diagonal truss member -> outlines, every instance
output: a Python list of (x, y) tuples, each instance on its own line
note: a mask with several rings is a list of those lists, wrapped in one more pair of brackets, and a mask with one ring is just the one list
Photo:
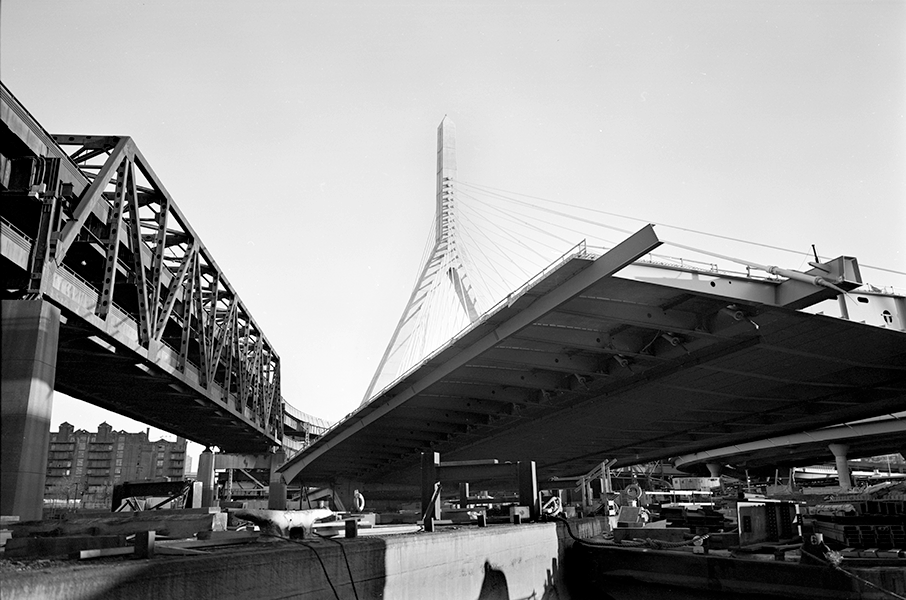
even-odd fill
[[(439, 333), (444, 327), (438, 321), (453, 322), (464, 315), (466, 324), (476, 321), (479, 315), (475, 291), (470, 282), (467, 256), (460, 236), (456, 215), (453, 182), (456, 175), (455, 144), (455, 126), (446, 115), (438, 127), (436, 198), (433, 247), (427, 255), (407, 304), (363, 398), (363, 404), (368, 402), (374, 394), (458, 331)], [(451, 308), (460, 313), (452, 318), (448, 313)]]

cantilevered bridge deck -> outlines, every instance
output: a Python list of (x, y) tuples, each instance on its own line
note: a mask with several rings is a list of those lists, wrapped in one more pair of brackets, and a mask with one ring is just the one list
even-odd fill
[[(898, 298), (853, 294), (850, 303), (863, 307), (875, 325), (804, 312), (796, 309), (839, 295), (835, 290), (796, 281), (764, 279), (668, 267), (636, 261), (661, 243), (648, 226), (598, 259), (577, 252), (527, 284), (378, 394), (282, 468), (286, 478), (312, 482), (343, 478), (352, 481), (418, 483), (420, 452), (440, 452), (444, 460), (535, 460), (540, 478), (584, 474), (608, 458), (620, 467), (906, 410), (906, 333)], [(842, 258), (821, 266), (821, 272), (839, 285), (853, 290), (858, 269), (854, 259)]]

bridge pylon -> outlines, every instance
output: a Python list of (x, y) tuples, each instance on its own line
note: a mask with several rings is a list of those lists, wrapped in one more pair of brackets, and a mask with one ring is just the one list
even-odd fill
[(457, 218), (454, 182), (456, 176), (455, 125), (446, 115), (438, 126), (437, 141), (436, 211), (432, 226), (431, 249), (426, 254), (414, 287), (405, 308), (364, 396), (362, 404), (368, 403), (371, 397), (470, 323), (475, 321), (482, 312), (479, 308), (479, 298), (472, 283), (469, 254), (462, 238), (462, 228)]

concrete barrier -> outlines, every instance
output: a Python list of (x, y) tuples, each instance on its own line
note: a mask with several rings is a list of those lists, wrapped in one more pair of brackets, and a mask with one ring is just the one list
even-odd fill
[[(0, 573), (0, 588), (3, 598), (81, 599), (113, 599), (190, 598), (200, 600), (299, 598), (304, 600), (325, 598), (446, 599), (511, 599), (531, 597), (569, 599), (563, 572), (572, 540), (561, 523), (544, 523), (439, 530), (431, 534), (423, 533), (394, 536), (328, 540), (277, 541), (238, 548), (224, 548), (203, 556), (126, 560), (108, 564), (69, 563), (59, 568)], [(588, 537), (603, 532), (603, 518), (573, 521), (573, 531), (580, 537)]]

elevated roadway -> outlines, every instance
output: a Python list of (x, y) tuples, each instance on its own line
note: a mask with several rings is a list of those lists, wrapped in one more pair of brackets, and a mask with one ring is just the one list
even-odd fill
[(850, 460), (888, 454), (906, 454), (906, 412), (866, 420), (721, 447), (678, 456), (673, 461), (675, 466), (681, 470), (703, 472), (708, 464), (721, 466), (728, 465), (734, 468), (754, 472), (767, 469), (801, 467), (830, 462), (834, 457), (833, 449), (844, 453)]
[(316, 438), (327, 424), (291, 409), (286, 411), (280, 389), (280, 358), (225, 275), (134, 141), (127, 136), (50, 135), (5, 86), (0, 85), (0, 242), (3, 288), (3, 514), (39, 515), (53, 389), (227, 453), (258, 455), (287, 448), (290, 455)]
[[(355, 411), (281, 469), (286, 480), (418, 483), (420, 453), (439, 452), (443, 460), (536, 460), (539, 478), (584, 474), (608, 458), (629, 465), (819, 428), (906, 409), (906, 336), (902, 298), (854, 293), (846, 295), (851, 318), (875, 325), (801, 311), (860, 285), (856, 259), (844, 257), (817, 266), (799, 279), (750, 277), (672, 267), (640, 261), (661, 242), (649, 226), (597, 259), (580, 252), (552, 266)], [(819, 275), (832, 287), (807, 283)]]
[(122, 136), (49, 135), (8, 90), (2, 86), (2, 180), (0, 212), (4, 300), (44, 300), (60, 310), (59, 338), (54, 389), (206, 445), (216, 445), (228, 451), (264, 451), (282, 440), (283, 415), (279, 357), (223, 273), (132, 139)]

